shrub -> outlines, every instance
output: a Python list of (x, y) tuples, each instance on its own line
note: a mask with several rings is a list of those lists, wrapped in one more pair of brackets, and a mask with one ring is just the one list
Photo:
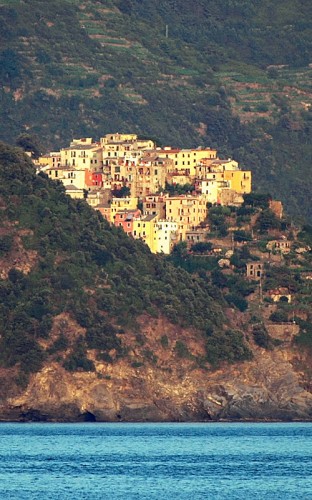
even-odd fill
[(184, 342), (178, 340), (176, 343), (174, 350), (178, 357), (181, 358), (188, 358), (190, 357), (190, 353), (187, 346), (186, 346)]
[(73, 350), (71, 354), (67, 357), (63, 364), (64, 368), (69, 371), (75, 371), (79, 370), (84, 371), (95, 371), (94, 362), (88, 359), (86, 353), (86, 348), (85, 341), (81, 335), (77, 340), (73, 346)]
[(197, 253), (203, 253), (210, 252), (212, 248), (212, 243), (210, 242), (199, 242), (192, 245), (191, 250), (192, 252)]
[(161, 346), (165, 349), (169, 346), (169, 343), (167, 335), (163, 335), (160, 339)]
[(226, 294), (225, 298), (227, 302), (231, 305), (233, 305), (238, 308), (241, 312), (244, 312), (248, 307), (248, 302), (246, 301), (242, 295), (233, 293), (231, 293), (227, 295)]
[(50, 354), (54, 354), (57, 352), (61, 351), (65, 351), (68, 347), (68, 340), (64, 334), (62, 332), (60, 335), (54, 342), (48, 350), (49, 355)]
[(13, 239), (12, 235), (6, 235), (0, 237), (0, 256), (1, 256), (11, 251), (13, 244)]
[(238, 361), (248, 360), (252, 358), (252, 353), (246, 344), (243, 335), (238, 331), (232, 330), (228, 330), (224, 332), (211, 332), (209, 333), (206, 345), (207, 355), (206, 354), (207, 361), (213, 365), (217, 365), (222, 361), (227, 361), (231, 363)]
[(259, 324), (254, 326), (252, 331), (254, 338), (256, 344), (261, 347), (264, 348), (268, 349), (270, 347), (271, 343), (271, 338), (263, 324)]
[(277, 310), (271, 314), (269, 318), (272, 322), (279, 323), (288, 322), (288, 316), (286, 311), (282, 310)]
[(312, 324), (311, 322), (302, 320), (296, 317), (296, 321), (300, 328), (299, 333), (300, 334), (296, 336), (295, 341), (296, 343), (301, 345), (305, 347), (312, 348)]

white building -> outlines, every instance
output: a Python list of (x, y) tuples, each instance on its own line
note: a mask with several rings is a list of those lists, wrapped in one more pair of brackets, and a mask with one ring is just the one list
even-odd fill
[(154, 242), (153, 248), (155, 253), (159, 253), (170, 254), (171, 251), (174, 245), (178, 240), (178, 223), (176, 222), (165, 220), (160, 220), (155, 223), (154, 228)]

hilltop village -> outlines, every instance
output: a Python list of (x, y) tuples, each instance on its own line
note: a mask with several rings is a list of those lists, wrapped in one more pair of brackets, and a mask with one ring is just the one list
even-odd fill
[[(34, 160), (38, 173), (43, 172), (54, 180), (62, 182), (68, 195), (75, 199), (85, 199), (90, 206), (101, 213), (109, 223), (121, 228), (129, 235), (146, 243), (152, 252), (170, 255), (174, 263), (190, 271), (208, 272), (217, 286), (227, 292), (226, 300), (242, 311), (266, 300), (278, 305), (279, 313), (284, 301), (293, 307), (286, 313), (283, 308), (284, 320), (288, 321), (295, 308), (297, 315), (299, 304), (303, 319), (308, 318), (303, 312), (310, 293), (311, 273), (311, 237), (309, 228), (296, 228), (291, 221), (284, 216), (282, 202), (272, 199), (270, 195), (252, 192), (252, 176), (250, 170), (242, 170), (234, 159), (220, 159), (215, 148), (178, 149), (170, 147), (157, 148), (153, 140), (139, 139), (136, 134), (106, 134), (96, 143), (90, 138), (74, 139), (67, 147)], [(275, 307), (267, 309), (267, 316), (275, 311)]]
[(224, 160), (217, 157), (217, 150), (209, 148), (186, 149), (158, 148), (152, 140), (138, 138), (136, 134), (121, 134), (117, 133), (106, 135), (97, 142), (93, 142), (91, 138), (74, 139), (67, 148), (40, 157), (35, 163), (38, 170), (46, 173), (51, 179), (61, 181), (64, 185), (67, 193), (73, 198), (86, 199), (87, 203), (100, 212), (110, 223), (123, 228), (126, 233), (145, 242), (153, 253), (169, 254), (176, 243), (186, 241), (189, 245), (203, 241), (207, 228), (207, 206), (212, 205), (240, 207), (244, 201), (243, 195), (251, 192), (251, 171), (241, 170), (237, 162), (231, 159)]

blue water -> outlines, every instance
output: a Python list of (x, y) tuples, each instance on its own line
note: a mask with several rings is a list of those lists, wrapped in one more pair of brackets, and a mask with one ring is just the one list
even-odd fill
[(0, 424), (0, 499), (9, 499), (178, 499), (312, 499), (312, 424), (306, 423), (241, 424), (236, 423), (182, 424)]

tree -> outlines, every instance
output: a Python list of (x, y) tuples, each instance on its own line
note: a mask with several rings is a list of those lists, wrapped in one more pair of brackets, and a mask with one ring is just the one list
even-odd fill
[(243, 195), (244, 201), (243, 205), (244, 207), (248, 206), (266, 209), (269, 207), (269, 202), (272, 198), (270, 194), (255, 193), (251, 193), (249, 194), (245, 194)]
[(254, 338), (256, 344), (261, 347), (266, 349), (270, 347), (271, 342), (271, 338), (269, 335), (267, 330), (263, 324), (258, 324), (253, 327), (253, 331), (252, 331)]
[(130, 195), (130, 188), (126, 186), (123, 186), (119, 189), (112, 190), (112, 195), (117, 198), (122, 198), (126, 197)]
[(270, 209), (264, 209), (259, 215), (256, 222), (256, 227), (259, 231), (260, 233), (264, 233), (268, 231), (270, 229), (280, 229), (281, 224), (279, 219), (276, 216)]
[(21, 134), (17, 137), (16, 141), (16, 145), (20, 147), (26, 152), (30, 152), (32, 156), (32, 157), (37, 158), (39, 157), (42, 151), (40, 144), (39, 138), (35, 135), (28, 134), (24, 133), (26, 134)]
[(192, 245), (191, 250), (192, 252), (197, 253), (204, 254), (202, 253), (210, 252), (212, 248), (212, 243), (210, 242), (199, 242)]

